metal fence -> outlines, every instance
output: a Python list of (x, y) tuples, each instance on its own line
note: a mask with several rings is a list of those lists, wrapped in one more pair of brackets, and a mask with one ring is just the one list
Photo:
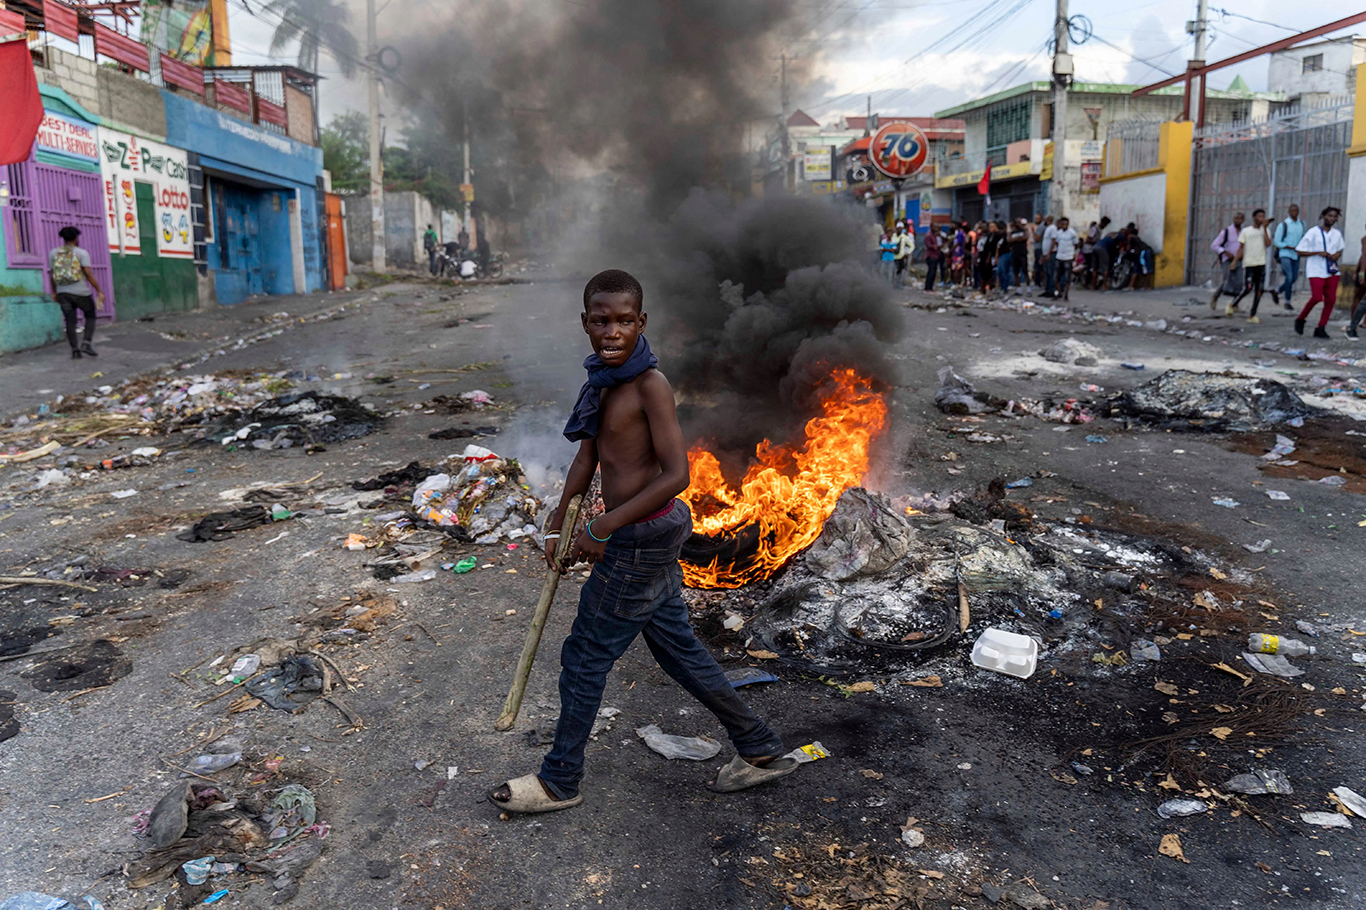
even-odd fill
[(1154, 168), (1159, 165), (1159, 145), (1161, 121), (1144, 118), (1135, 118), (1111, 123), (1106, 130), (1106, 149), (1104, 175), (1108, 177)]
[(1326, 205), (1345, 207), (1348, 182), (1348, 159), (1345, 153), (1351, 143), (1353, 108), (1352, 96), (1336, 96), (1314, 105), (1292, 107), (1258, 120), (1213, 125), (1196, 131), (1193, 156), (1190, 216), (1185, 278), (1190, 285), (1219, 280), (1223, 276), (1209, 245), (1236, 212), (1243, 212), (1249, 225), (1253, 209), (1265, 207), (1272, 225), (1284, 217), (1288, 204), (1298, 204), (1305, 224), (1312, 224)]

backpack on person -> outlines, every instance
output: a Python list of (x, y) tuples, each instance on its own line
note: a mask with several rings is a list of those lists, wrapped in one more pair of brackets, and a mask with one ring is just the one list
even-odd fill
[(54, 286), (61, 286), (77, 284), (84, 280), (84, 275), (82, 265), (76, 253), (76, 247), (63, 247), (53, 252), (51, 272)]

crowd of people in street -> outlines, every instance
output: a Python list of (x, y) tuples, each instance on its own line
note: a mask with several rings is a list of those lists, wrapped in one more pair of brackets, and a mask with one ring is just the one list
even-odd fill
[[(1066, 218), (1039, 214), (1030, 219), (959, 221), (932, 226), (923, 236), (924, 290), (970, 287), (982, 293), (995, 291), (1067, 300), (1073, 283), (1094, 290), (1135, 290), (1150, 286), (1156, 258), (1134, 222), (1112, 231), (1110, 217), (1102, 217), (1080, 231)], [(1272, 227), (1264, 208), (1254, 209), (1250, 225), (1239, 211), (1212, 241), (1218, 280), (1209, 306), (1217, 313), (1220, 299), (1227, 297), (1224, 316), (1239, 316), (1242, 300), (1252, 296), (1246, 321), (1259, 325), (1258, 311), (1263, 294), (1269, 291), (1273, 304), (1293, 313), (1292, 299), (1301, 271), (1309, 284), (1310, 298), (1294, 319), (1295, 332), (1302, 335), (1316, 307), (1321, 307), (1312, 337), (1328, 339), (1327, 326), (1337, 300), (1340, 260), (1346, 244), (1336, 225), (1342, 212), (1332, 205), (1321, 210), (1317, 224), (1307, 227), (1301, 219), (1299, 205), (1290, 204), (1283, 219)], [(898, 219), (891, 230), (879, 232), (878, 258), (882, 276), (894, 289), (903, 288), (917, 245), (913, 224)], [(1355, 340), (1366, 312), (1366, 268), (1356, 269), (1347, 336)], [(1361, 261), (1366, 264), (1366, 233), (1361, 238)], [(1272, 263), (1279, 269), (1279, 279), (1273, 282)]]
[[(924, 236), (925, 289), (956, 287), (1067, 299), (1074, 281), (1090, 289), (1105, 290), (1115, 287), (1132, 290), (1146, 285), (1145, 279), (1153, 273), (1153, 253), (1133, 223), (1109, 233), (1110, 218), (1102, 218), (1078, 232), (1067, 217), (1036, 215), (1033, 219), (1021, 218), (1006, 221), (952, 222), (931, 227)], [(914, 228), (903, 221), (897, 221), (892, 230), (880, 234), (881, 275), (895, 288), (901, 288), (916, 247)]]
[[(1211, 242), (1220, 279), (1209, 304), (1217, 312), (1220, 297), (1230, 296), (1223, 313), (1230, 318), (1241, 313), (1239, 305), (1249, 293), (1253, 295), (1247, 322), (1261, 323), (1257, 314), (1262, 294), (1269, 289), (1274, 305), (1282, 305), (1286, 311), (1294, 312), (1292, 301), (1296, 282), (1302, 270), (1309, 284), (1310, 298), (1294, 319), (1295, 332), (1302, 335), (1315, 308), (1322, 305), (1313, 338), (1330, 339), (1327, 327), (1337, 300), (1340, 277), (1339, 263), (1346, 245), (1343, 236), (1336, 226), (1341, 214), (1339, 207), (1327, 206), (1320, 212), (1317, 225), (1306, 227), (1297, 204), (1288, 205), (1285, 218), (1270, 229), (1265, 208), (1252, 211), (1252, 224), (1245, 224), (1245, 214), (1239, 211)], [(1359, 326), (1366, 311), (1361, 302), (1366, 294), (1366, 269), (1357, 267), (1347, 337), (1357, 340)], [(1281, 274), (1279, 285), (1267, 281), (1273, 259)], [(1366, 263), (1366, 235), (1362, 236), (1362, 261)]]

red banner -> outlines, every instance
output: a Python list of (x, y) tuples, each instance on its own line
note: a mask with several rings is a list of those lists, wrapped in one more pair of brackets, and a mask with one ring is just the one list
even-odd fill
[(145, 72), (150, 72), (149, 47), (131, 38), (121, 35), (96, 21), (94, 27), (95, 49), (97, 53), (138, 70)]
[(188, 64), (159, 52), (162, 80), (164, 84), (179, 87), (195, 93), (202, 97), (205, 93), (204, 71), (199, 67)]
[(250, 92), (242, 86), (216, 78), (214, 79), (215, 99), (219, 105), (231, 108), (250, 115), (252, 111)]
[(257, 95), (257, 118), (259, 122), (269, 123), (287, 128), (288, 123), (286, 107), (267, 100)]
[(0, 130), (0, 166), (22, 162), (29, 158), (35, 138), (44, 115), (31, 55), (25, 41), (10, 41), (0, 45), (0, 98), (5, 98), (5, 129)]
[(26, 32), (25, 18), (22, 13), (5, 9), (0, 9), (0, 36), (7, 36)]
[(43, 8), (45, 19), (45, 28), (50, 33), (74, 42), (79, 42), (78, 17), (76, 11), (54, 0), (43, 0)]

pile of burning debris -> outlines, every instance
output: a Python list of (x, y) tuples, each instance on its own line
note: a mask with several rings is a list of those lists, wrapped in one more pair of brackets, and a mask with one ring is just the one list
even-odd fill
[(1028, 508), (1004, 499), (1004, 484), (997, 482), (978, 495), (955, 498), (946, 512), (906, 514), (884, 497), (858, 487), (845, 491), (817, 540), (767, 583), (758, 612), (744, 626), (754, 648), (781, 653), (790, 662), (835, 675), (881, 664), (889, 669), (906, 663), (907, 657), (936, 655), (948, 645), (971, 645), (972, 631), (998, 627), (1030, 636), (1059, 656), (1072, 651), (1092, 653), (1109, 627), (1141, 619), (1151, 605), (1155, 580), (1204, 573), (1209, 569), (1200, 556), (1114, 532), (1069, 525), (1045, 527), (1035, 522)]

